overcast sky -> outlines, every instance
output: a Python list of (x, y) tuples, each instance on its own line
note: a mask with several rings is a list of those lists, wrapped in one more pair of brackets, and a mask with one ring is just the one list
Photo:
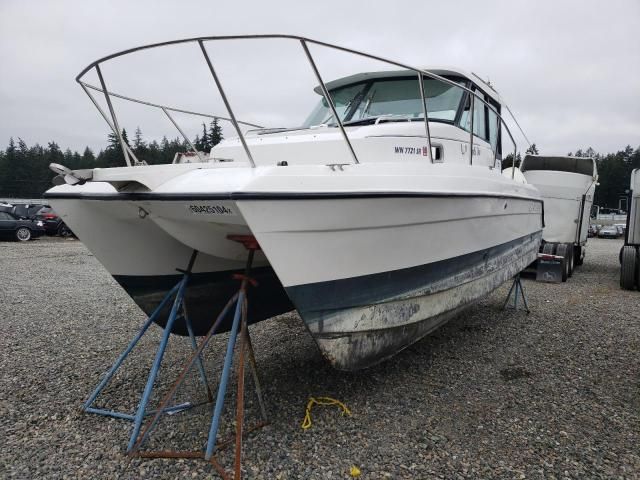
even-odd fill
[[(73, 78), (89, 63), (110, 53), (139, 45), (192, 36), (267, 33), (296, 34), (349, 47), (421, 67), (447, 65), (459, 67), (489, 78), (516, 115), (529, 138), (539, 146), (542, 153), (562, 153), (590, 146), (601, 152), (615, 151), (629, 144), (640, 146), (640, 0), (576, 1), (347, 1), (189, 1), (44, 1), (0, 0), (0, 146), (5, 146), (10, 136), (23, 138), (28, 144), (55, 140), (65, 149), (102, 148), (109, 129)], [(235, 44), (209, 46), (238, 118), (270, 126), (299, 124), (318, 97), (311, 92), (315, 83), (299, 45), (284, 42)], [(196, 45), (119, 60), (104, 66), (105, 81), (111, 90), (149, 100), (225, 115)], [(124, 126), (131, 132), (139, 125), (146, 137), (177, 134), (160, 111), (114, 103)], [(317, 48), (313, 51), (325, 80), (362, 70), (389, 68), (355, 61), (351, 57)], [(198, 120), (177, 116), (191, 137), (198, 132)], [(97, 82), (91, 74), (86, 80)]]

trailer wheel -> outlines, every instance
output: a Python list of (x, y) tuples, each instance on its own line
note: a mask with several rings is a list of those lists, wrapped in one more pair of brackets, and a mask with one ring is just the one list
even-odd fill
[(635, 278), (636, 282), (636, 286), (640, 291), (640, 248), (636, 246), (637, 251), (636, 262), (636, 273)]
[(569, 249), (567, 248), (567, 244), (558, 244), (555, 250), (555, 255), (563, 257), (562, 264), (562, 282), (566, 282), (569, 275), (569, 264), (570, 260), (569, 255)]
[(574, 264), (575, 266), (579, 266), (583, 264), (584, 262), (584, 256), (587, 254), (584, 251), (582, 246), (579, 245), (574, 247)]
[(543, 247), (542, 252), (544, 254), (550, 255), (554, 255), (555, 253), (556, 244), (554, 243), (545, 243)]
[(637, 283), (637, 252), (635, 247), (627, 245), (622, 248), (621, 255), (621, 264), (620, 285), (622, 289), (629, 290), (635, 290)]
[(572, 277), (575, 266), (575, 260), (574, 249), (572, 244), (565, 244), (567, 245), (568, 265), (568, 277)]
[(562, 282), (566, 282), (569, 276), (569, 264), (570, 260), (568, 251), (567, 244), (557, 244), (554, 255), (563, 257), (562, 264)]

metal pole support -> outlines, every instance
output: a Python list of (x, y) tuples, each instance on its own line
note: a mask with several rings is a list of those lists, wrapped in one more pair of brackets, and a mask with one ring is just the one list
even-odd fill
[(177, 283), (172, 289), (164, 298), (145, 323), (138, 333), (121, 354), (112, 366), (107, 372), (96, 388), (83, 405), (82, 410), (91, 413), (100, 413), (100, 409), (93, 409), (91, 406), (98, 396), (120, 367), (126, 358), (146, 332), (149, 327), (170, 299), (178, 290), (180, 283)]
[(213, 416), (209, 431), (205, 456), (205, 460), (210, 460), (213, 454), (223, 407), (227, 386), (232, 364), (233, 353), (240, 321), (242, 305), (245, 293), (242, 289), (236, 302), (236, 308), (231, 331), (227, 346), (223, 368), (213, 412)]
[(198, 360), (210, 340), (217, 331), (221, 323), (237, 300), (238, 294), (236, 293), (228, 302), (222, 311), (218, 316), (210, 329), (187, 363), (186, 363), (177, 379), (160, 403), (160, 405), (151, 421), (147, 425), (135, 444), (131, 453), (137, 452), (158, 422), (162, 413), (173, 398), (185, 379), (187, 374)]
[[(217, 439), (229, 380), (233, 366), (234, 351), (239, 338), (238, 363), (238, 386), (236, 412), (235, 459), (234, 464), (235, 478), (241, 478), (242, 440), (244, 430), (244, 410), (245, 364), (247, 355), (255, 386), (263, 422), (246, 431), (251, 431), (267, 424), (267, 417), (257, 370), (256, 362), (248, 328), (248, 309), (247, 290), (250, 284), (257, 285), (249, 276), (255, 252), (260, 248), (256, 240), (251, 236), (228, 236), (230, 240), (242, 242), (249, 252), (244, 275), (233, 275), (242, 282), (237, 293), (233, 295), (189, 360), (185, 363), (181, 372), (173, 385), (162, 400), (153, 418), (149, 421), (140, 435), (136, 438), (132, 450), (128, 453), (147, 458), (202, 458), (214, 465), (221, 475), (226, 473), (216, 461), (214, 455), (218, 449), (223, 448), (234, 441), (224, 441), (217, 444)], [(234, 316), (215, 402), (205, 450), (195, 451), (175, 451), (167, 450), (151, 452), (140, 452), (140, 447), (151, 433), (169, 404), (174, 398), (177, 391), (213, 336), (232, 307), (234, 307)]]
[(187, 276), (186, 274), (180, 282), (179, 287), (169, 317), (165, 326), (161, 341), (155, 356), (142, 397), (137, 409), (134, 420), (134, 425), (126, 452), (130, 452), (138, 436), (154, 384), (157, 377), (173, 326), (178, 315), (178, 311), (182, 302), (186, 285)]
[[(195, 351), (197, 346), (191, 323), (184, 306), (184, 297), (188, 281), (198, 252), (194, 251), (191, 256), (187, 270), (178, 270), (183, 273), (182, 279), (168, 292), (146, 321), (140, 330), (106, 373), (100, 382), (82, 406), (84, 412), (97, 414), (127, 420), (134, 422), (134, 426), (127, 450), (130, 451), (139, 432), (144, 417), (150, 414), (177, 411), (192, 407), (191, 403), (171, 406), (163, 405), (158, 411), (147, 411), (147, 407), (154, 384), (157, 377), (173, 326), (182, 307), (182, 316), (188, 329), (192, 347)], [(142, 397), (135, 414), (129, 414), (106, 409), (92, 407), (94, 402), (122, 365), (125, 360), (141, 339), (155, 320), (171, 299), (173, 299), (172, 309), (164, 329), (163, 335), (150, 371)], [(196, 358), (203, 383), (207, 391), (210, 401), (212, 397), (200, 356), (198, 354)]]
[(224, 363), (217, 396), (214, 408), (212, 421), (210, 426), (207, 444), (205, 454), (205, 460), (209, 461), (213, 454), (223, 408), (227, 385), (230, 374), (233, 358), (233, 354), (240, 324), (241, 317), (243, 317), (243, 311), (247, 312), (243, 307), (245, 302), (247, 285), (255, 250), (250, 250), (238, 297), (236, 301), (236, 307), (231, 331), (227, 346)]
[(518, 311), (518, 300), (521, 296), (524, 305), (524, 309), (527, 313), (530, 313), (523, 286), (522, 285), (520, 274), (517, 274), (514, 279), (503, 305), (503, 309), (504, 311), (507, 307), (513, 293), (513, 308)]
[(173, 326), (183, 303), (186, 286), (198, 252), (194, 250), (188, 264), (187, 270), (182, 271), (183, 277), (179, 283), (178, 288), (170, 314), (165, 326), (162, 338), (152, 365), (143, 394), (135, 415), (134, 424), (128, 445), (127, 452), (131, 451), (138, 437), (146, 412), (147, 405), (157, 377)]

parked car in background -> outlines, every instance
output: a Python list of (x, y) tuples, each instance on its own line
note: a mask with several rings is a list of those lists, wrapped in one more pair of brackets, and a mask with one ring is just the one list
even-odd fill
[(12, 213), (5, 211), (0, 211), (0, 237), (7, 239), (14, 239), (23, 242), (39, 237), (45, 234), (43, 222), (38, 220), (24, 219)]
[(69, 236), (73, 234), (60, 217), (48, 206), (42, 206), (34, 216), (34, 219), (42, 221), (47, 235), (52, 235)]
[(42, 222), (46, 235), (58, 235), (66, 237), (74, 234), (58, 215), (53, 211), (49, 205), (43, 204), (0, 204), (0, 212), (7, 212), (21, 219), (33, 220)]
[(33, 219), (37, 212), (46, 205), (42, 204), (16, 204), (2, 203), (0, 206), (0, 211), (8, 212), (20, 218), (29, 218)]
[(615, 227), (618, 228), (618, 232), (619, 231), (621, 236), (625, 234), (626, 230), (626, 224), (622, 224), (618, 223), (619, 224), (614, 224)]
[(618, 229), (615, 225), (607, 225), (609, 226), (604, 226), (598, 233), (598, 237), (603, 238), (617, 238), (621, 235)]
[(39, 210), (47, 205), (41, 204), (15, 204), (14, 208), (12, 213), (17, 216), (21, 218), (33, 219)]

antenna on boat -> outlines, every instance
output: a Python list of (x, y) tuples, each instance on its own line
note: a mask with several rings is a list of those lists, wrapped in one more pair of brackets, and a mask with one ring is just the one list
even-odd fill
[(498, 92), (491, 83), (489, 78), (487, 76), (487, 80), (485, 80), (477, 74), (475, 72), (471, 72), (471, 74), (484, 83), (494, 92), (497, 94), (498, 94)]
[[(522, 134), (529, 146), (531, 148), (531, 143), (518, 122), (514, 115), (506, 103), (502, 104), (507, 110), (511, 117), (514, 121), (519, 130)], [(498, 92), (491, 83), (489, 79), (485, 80), (477, 74), (475, 72), (471, 72), (471, 74), (484, 83), (488, 87), (498, 95)]]
[(530, 147), (532, 145), (528, 138), (521, 127), (514, 115), (506, 103), (504, 105), (511, 117), (514, 121), (519, 130), (520, 131)]

